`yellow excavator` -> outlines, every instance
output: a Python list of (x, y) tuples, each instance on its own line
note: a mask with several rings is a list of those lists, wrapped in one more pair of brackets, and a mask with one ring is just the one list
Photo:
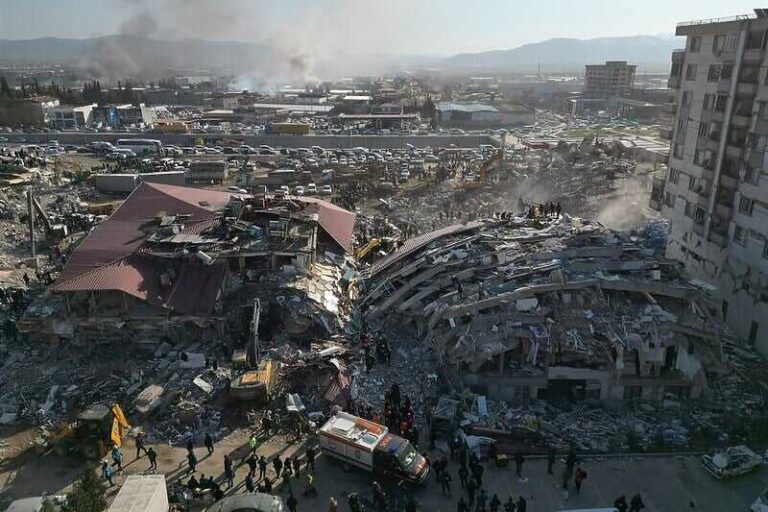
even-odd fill
[(355, 255), (357, 260), (362, 261), (373, 251), (379, 248), (381, 244), (381, 239), (373, 237), (368, 243), (361, 247), (356, 250)]

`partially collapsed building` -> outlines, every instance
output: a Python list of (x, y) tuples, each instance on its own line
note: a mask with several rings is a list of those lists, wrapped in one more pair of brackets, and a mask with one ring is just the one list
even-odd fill
[(365, 274), (359, 303), (374, 332), (381, 326), (414, 324), (453, 378), (494, 399), (522, 401), (533, 398), (606, 401), (698, 398), (707, 387), (707, 373), (722, 368), (721, 325), (704, 285), (684, 278), (679, 264), (663, 257), (663, 244), (642, 233), (631, 235), (608, 230), (599, 224), (569, 217), (533, 219), (513, 217), (453, 225), (409, 240), (398, 250), (377, 262)]
[[(226, 305), (226, 298), (237, 291), (241, 304), (252, 304), (260, 292), (282, 288), (301, 291), (309, 303), (315, 302), (326, 310), (338, 309), (337, 300), (326, 299), (327, 288), (335, 287), (345, 254), (351, 250), (354, 214), (322, 200), (307, 198), (276, 199), (272, 196), (248, 196), (216, 191), (143, 182), (110, 217), (93, 230), (74, 250), (49, 294), (29, 309), (22, 324), (24, 330), (56, 340), (86, 340), (121, 335), (135, 340), (169, 338), (188, 334), (206, 336), (222, 335), (232, 324), (224, 320), (234, 314)], [(328, 321), (323, 321), (329, 330), (334, 328)], [(270, 292), (264, 299), (276, 299)]]

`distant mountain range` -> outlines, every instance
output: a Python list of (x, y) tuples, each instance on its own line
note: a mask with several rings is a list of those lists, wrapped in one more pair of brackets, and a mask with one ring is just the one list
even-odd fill
[(524, 71), (535, 71), (540, 63), (544, 71), (583, 71), (584, 65), (602, 63), (607, 60), (625, 60), (647, 70), (667, 70), (671, 62), (671, 51), (684, 43), (672, 37), (638, 35), (625, 37), (607, 37), (583, 40), (579, 39), (556, 38), (536, 43), (526, 44), (513, 49), (459, 54), (444, 60), (445, 67), (456, 69), (502, 69)]
[(584, 40), (559, 38), (523, 45), (513, 49), (460, 54), (445, 59), (412, 55), (396, 56), (356, 56), (330, 55), (313, 58), (311, 49), (305, 54), (259, 43), (215, 41), (196, 39), (167, 41), (132, 35), (114, 35), (87, 39), (46, 38), (26, 40), (0, 40), (0, 61), (7, 60), (70, 64), (90, 76), (114, 80), (128, 77), (159, 78), (170, 68), (185, 69), (208, 69), (236, 74), (291, 80), (312, 79), (315, 75), (325, 78), (347, 73), (373, 73), (406, 68), (412, 70), (422, 67), (451, 71), (496, 70), (512, 72), (535, 71), (540, 64), (545, 72), (580, 72), (587, 63), (601, 63), (606, 60), (627, 60), (645, 70), (666, 70), (669, 66), (671, 50), (682, 45), (672, 37), (650, 36), (615, 37)]

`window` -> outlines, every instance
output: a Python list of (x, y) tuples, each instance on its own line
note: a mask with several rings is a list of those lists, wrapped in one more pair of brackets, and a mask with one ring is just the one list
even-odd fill
[(669, 178), (669, 182), (676, 184), (679, 183), (680, 171), (679, 169), (670, 168)]
[(700, 122), (699, 127), (698, 133), (699, 137), (704, 137), (708, 134), (709, 130), (709, 124), (705, 122)]
[(759, 71), (760, 69), (758, 65), (749, 65), (745, 64), (741, 66), (740, 77), (740, 82), (754, 84), (758, 83)]
[(715, 64), (709, 66), (707, 78), (709, 82), (715, 82), (719, 80), (720, 76), (720, 66)]
[(705, 208), (697, 207), (695, 211), (694, 218), (694, 222), (698, 225), (703, 225), (706, 217), (706, 212)]
[(765, 48), (765, 31), (750, 31), (747, 38), (746, 45), (746, 49), (760, 49)]
[(724, 112), (726, 103), (727, 101), (727, 95), (719, 94), (717, 97), (715, 101), (715, 105), (714, 110), (717, 112)]
[(685, 216), (693, 218), (694, 210), (693, 204), (686, 200), (685, 205), (684, 212)]
[(721, 66), (720, 73), (720, 79), (723, 80), (730, 80), (732, 76), (733, 69), (733, 65), (727, 64), (725, 64)]
[(678, 159), (682, 159), (683, 157), (683, 145), (679, 144), (675, 144), (673, 154), (674, 157)]
[(687, 124), (688, 122), (686, 118), (682, 117), (678, 120), (678, 137), (684, 137), (687, 131)]
[(715, 122), (711, 122), (713, 123), (710, 123), (710, 130), (708, 135), (711, 140), (719, 140), (721, 131), (722, 129), (722, 123)]
[(740, 226), (736, 225), (734, 231), (734, 236), (733, 238), (735, 242), (743, 246), (745, 246), (747, 242), (747, 231)]
[(725, 34), (720, 34), (713, 37), (712, 51), (716, 56), (721, 52), (725, 45)]
[(690, 46), (689, 51), (692, 53), (697, 53), (700, 51), (701, 47), (701, 37), (699, 36), (692, 36), (690, 40)]
[(703, 104), (703, 110), (708, 111), (713, 109), (714, 103), (714, 96), (711, 94), (706, 94), (704, 95)]
[(681, 100), (682, 105), (688, 107), (691, 103), (692, 95), (691, 91), (684, 91), (682, 95)]
[(676, 196), (670, 192), (665, 192), (665, 196), (664, 201), (665, 205), (671, 208), (674, 208), (675, 204)]
[(734, 110), (737, 115), (747, 116), (751, 115), (753, 103), (754, 103), (754, 96), (743, 96), (743, 95), (736, 98)]
[(686, 68), (686, 80), (691, 81), (695, 80), (696, 78), (697, 69), (697, 65), (693, 64), (688, 64)]
[(741, 196), (739, 203), (739, 212), (740, 212), (746, 215), (751, 216), (753, 211), (754, 201), (747, 197)]
[(726, 41), (724, 51), (735, 51), (738, 43), (739, 32), (735, 31), (729, 33)]
[(757, 112), (758, 116), (762, 119), (766, 119), (768, 115), (768, 109), (766, 108), (767, 102), (765, 101), (758, 101), (757, 104)]

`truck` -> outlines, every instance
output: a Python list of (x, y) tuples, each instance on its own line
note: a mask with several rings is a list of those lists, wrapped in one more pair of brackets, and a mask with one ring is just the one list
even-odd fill
[(192, 162), (189, 167), (188, 180), (192, 182), (208, 182), (212, 181), (217, 183), (221, 183), (228, 178), (227, 162), (223, 160), (216, 160), (214, 161), (200, 161)]
[(129, 475), (109, 508), (107, 512), (169, 512), (168, 494), (164, 475)]
[(763, 458), (759, 455), (744, 445), (730, 446), (724, 450), (702, 456), (702, 464), (704, 468), (717, 479), (724, 479), (733, 477), (748, 473), (763, 464)]
[(319, 444), (322, 450), (328, 455), (348, 464), (384, 477), (388, 477), (411, 484), (422, 484), (428, 479), (429, 467), (425, 458), (406, 440), (389, 432), (387, 427), (339, 410), (318, 431)]

